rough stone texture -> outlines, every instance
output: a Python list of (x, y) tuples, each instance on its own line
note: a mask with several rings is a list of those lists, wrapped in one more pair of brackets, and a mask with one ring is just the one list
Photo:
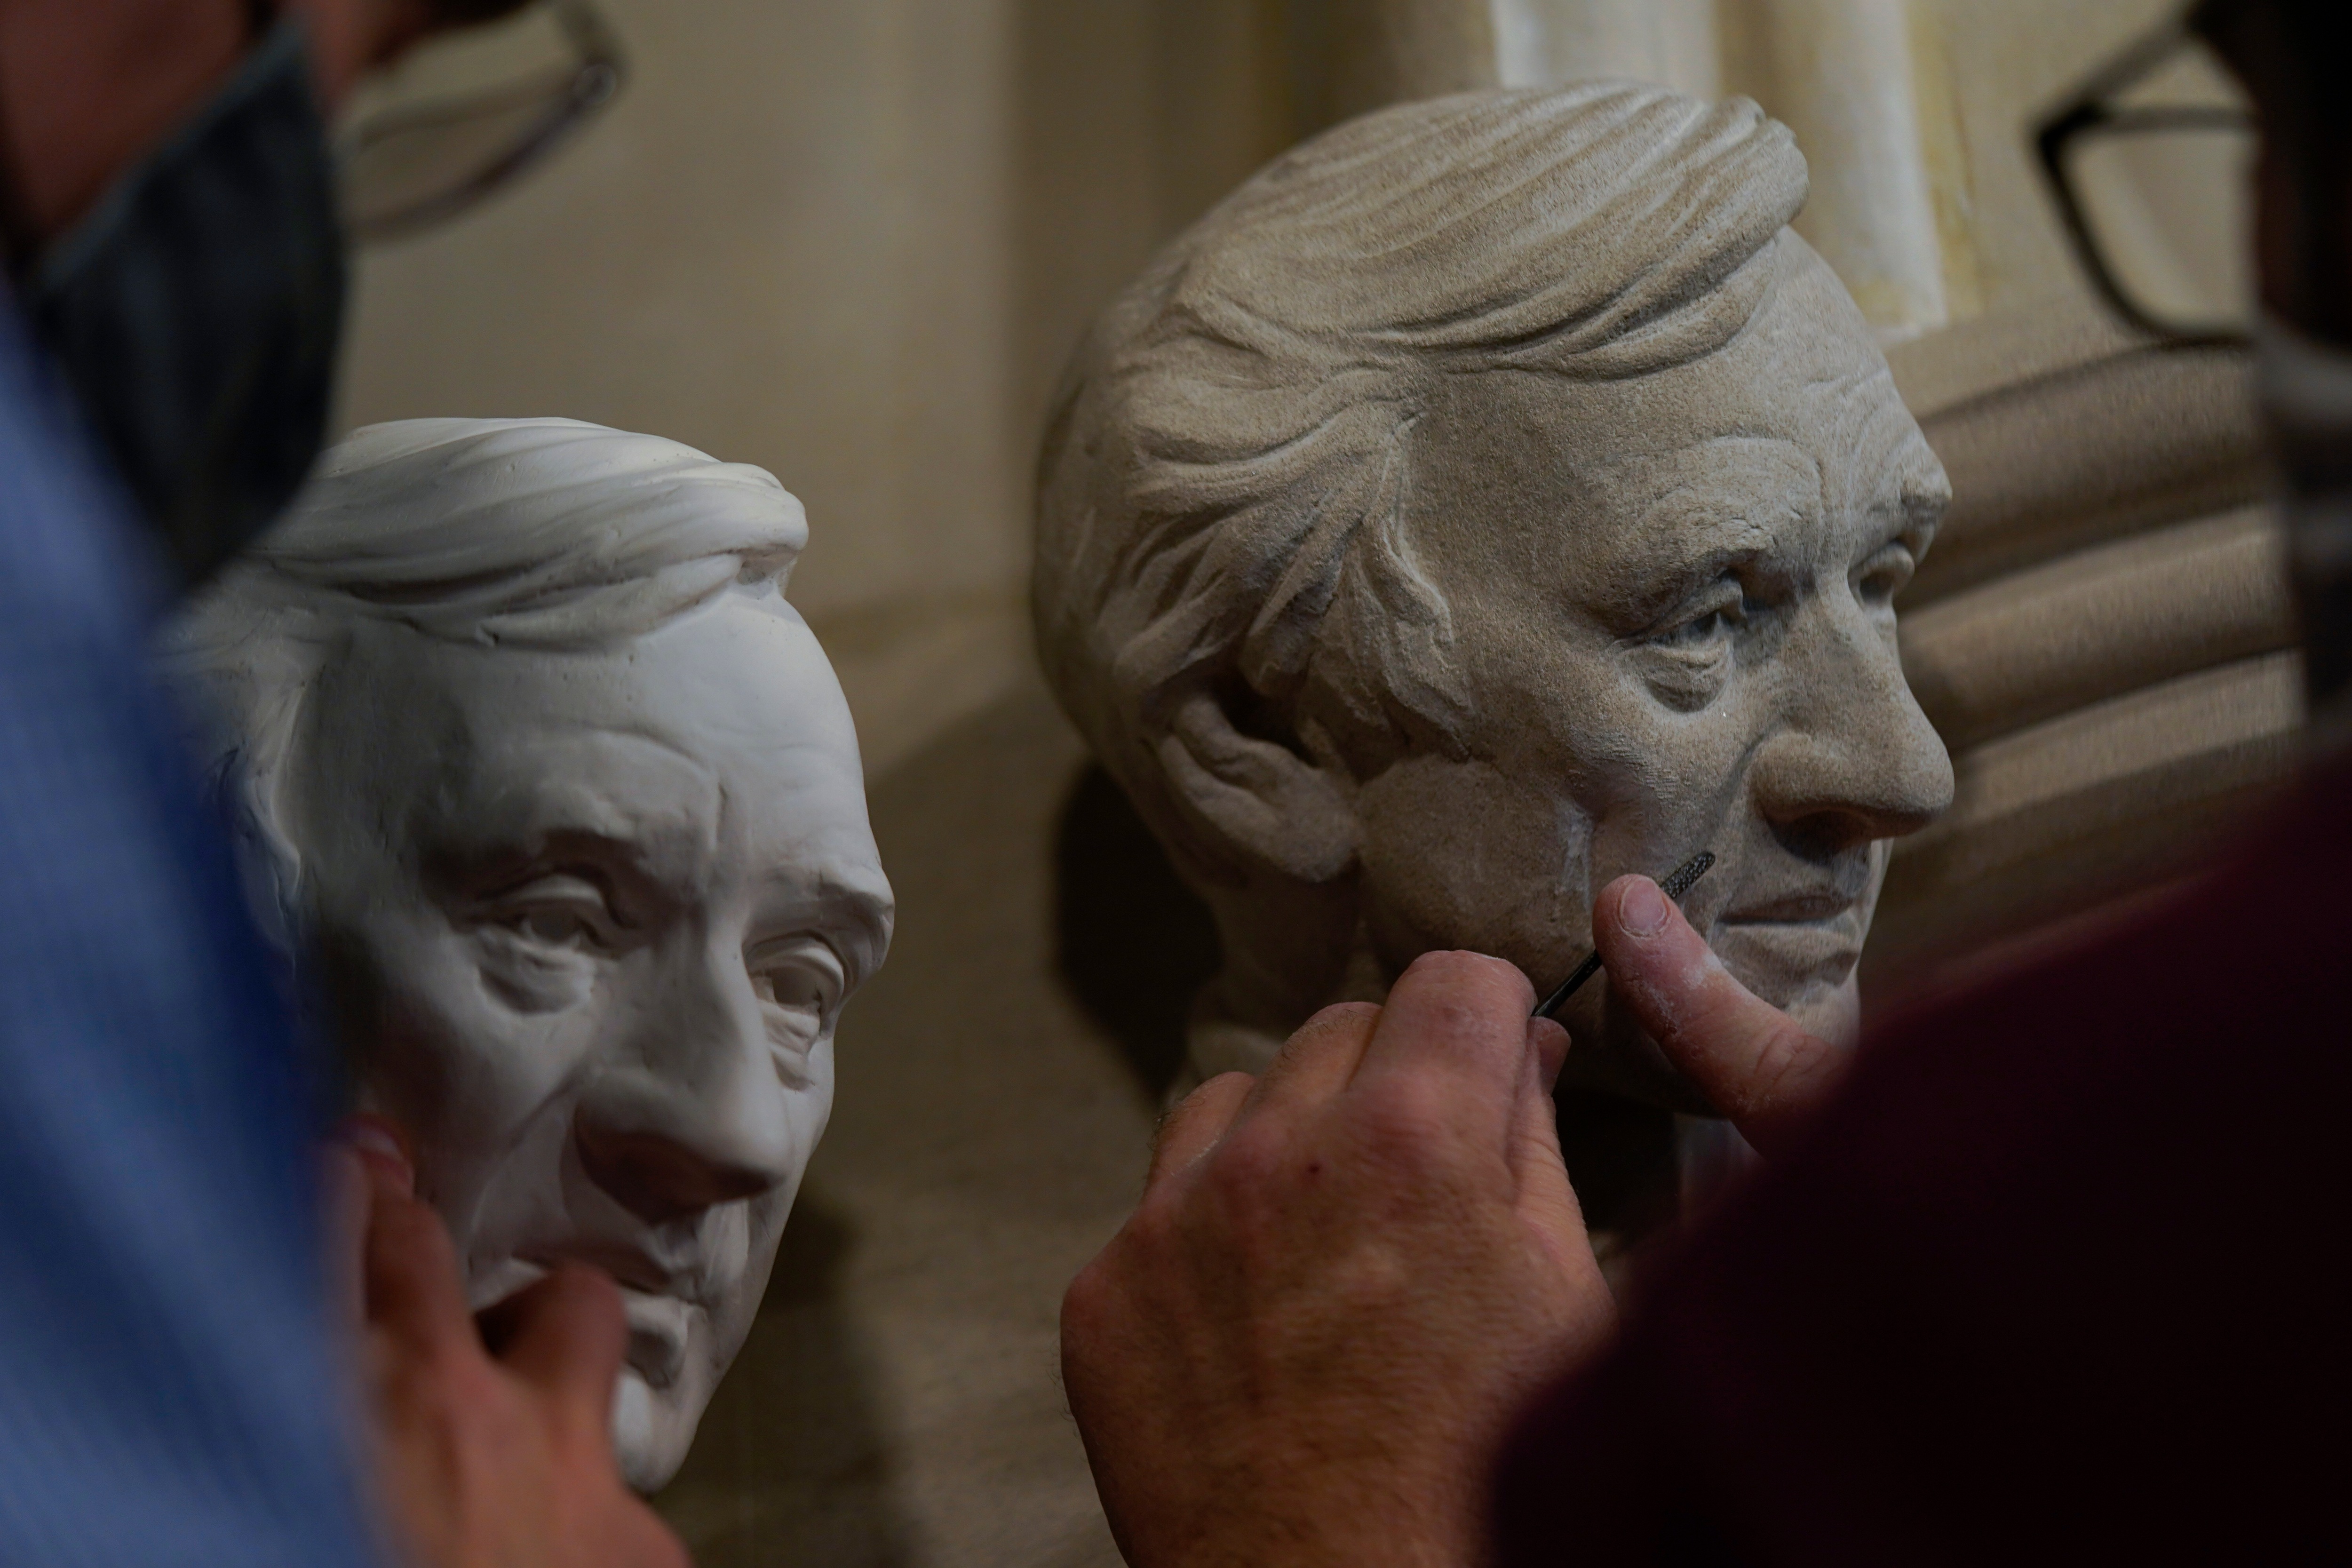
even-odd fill
[[(1602, 83), (1553, 92), (1478, 92), (1385, 110), (1324, 134), (1268, 166), (1166, 250), (1101, 317), (1076, 360), (1041, 462), (1034, 600), (1041, 655), (1058, 698), (1220, 923), (1226, 964), (1193, 1010), (1193, 1060), (1202, 1072), (1258, 1068), (1318, 1006), (1381, 996), (1403, 967), (1432, 948), (1496, 952), (1549, 986), (1589, 951), (1591, 899), (1622, 872), (1662, 874), (1705, 847), (1717, 862), (1685, 904), (1742, 981), (1826, 1037), (1846, 1034), (1885, 840), (1918, 829), (1950, 799), (1945, 752), (1901, 677), (1892, 605), (1948, 499), (1945, 482), (1853, 300), (1788, 222), (1803, 200), (1805, 171), (1787, 132), (1739, 100), (1713, 107), (1654, 88)], [(1588, 987), (1561, 1014), (1580, 1042), (1564, 1082), (1682, 1110), (1704, 1110), (1603, 987)]]
[(1896, 847), (1864, 972), (1869, 982), (1990, 938), (2005, 938), (2165, 878), (2222, 831), (2284, 771), (2295, 753), (2302, 715), (2279, 521), (2263, 500), (2267, 482), (2244, 355), (2147, 345), (2077, 306), (1996, 315), (1893, 350), (1895, 379), (1950, 475), (1956, 497), (1926, 566), (1901, 599), (1904, 660), (1915, 691), (1955, 754), (1956, 805), (1935, 826)]
[[(1149, 844), (1101, 810), (1104, 785), (1087, 781), (1082, 748), (1034, 679), (911, 758), (873, 787), (872, 821), (903, 910), (889, 964), (859, 995), (839, 1029), (837, 1110), (790, 1224), (761, 1321), (709, 1409), (684, 1473), (656, 1501), (705, 1568), (801, 1563), (870, 1568), (1066, 1568), (1118, 1563), (1059, 1387), (1055, 1324), (1062, 1289), (1122, 1221), (1140, 1184), (1157, 1104), (1181, 1048), (1181, 998), (1204, 965), (1205, 933), (1192, 925)], [(1097, 939), (1115, 903), (1133, 944), (1110, 949)]]

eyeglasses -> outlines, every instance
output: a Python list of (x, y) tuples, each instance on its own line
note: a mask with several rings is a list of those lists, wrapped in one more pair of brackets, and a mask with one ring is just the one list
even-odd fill
[(625, 79), (624, 57), (613, 32), (582, 0), (548, 0), (510, 22), (467, 31), (421, 52), (374, 86), (338, 143), (337, 153), (346, 225), (356, 237), (373, 240), (412, 234), (468, 209), (542, 161), (611, 103)]
[(2067, 234), (2097, 289), (2134, 326), (2168, 340), (2207, 344), (2248, 342), (2256, 311), (2253, 247), (2252, 163), (2257, 145), (2255, 119), (2233, 79), (2180, 21), (2175, 21), (2100, 69), (2037, 132), (2038, 149)]

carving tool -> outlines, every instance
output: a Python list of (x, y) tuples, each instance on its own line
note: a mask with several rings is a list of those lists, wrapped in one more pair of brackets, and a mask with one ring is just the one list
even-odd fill
[[(1533, 1009), (1532, 1017), (1549, 1017), (1601, 968), (1601, 955), (1596, 950), (1579, 965), (1572, 974)], [(1678, 901), (1714, 864), (1717, 857), (1704, 849), (1659, 882), (1660, 889), (1670, 900)]]

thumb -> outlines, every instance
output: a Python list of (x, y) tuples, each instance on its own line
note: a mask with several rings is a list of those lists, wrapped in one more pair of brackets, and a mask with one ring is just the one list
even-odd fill
[(1630, 1003), (1647, 1035), (1754, 1145), (1768, 1154), (1786, 1143), (1791, 1125), (1825, 1095), (1843, 1067), (1844, 1055), (1750, 992), (1731, 974), (1671, 900), (1647, 877), (1627, 876), (1610, 884), (1594, 906), (1594, 939), (1614, 987)]
[(605, 1444), (618, 1375), (626, 1347), (627, 1325), (619, 1289), (604, 1272), (580, 1263), (566, 1263), (484, 1315), (483, 1330), (506, 1370), (545, 1394), (564, 1424), (589, 1436), (600, 1447)]

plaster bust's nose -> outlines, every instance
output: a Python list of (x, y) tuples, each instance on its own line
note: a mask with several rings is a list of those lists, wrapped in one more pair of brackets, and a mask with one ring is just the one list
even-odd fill
[(603, 1072), (582, 1098), (575, 1115), (574, 1136), (583, 1167), (592, 1179), (631, 1212), (656, 1225), (766, 1193), (790, 1181), (796, 1168), (791, 1118), (766, 1026), (747, 977), (715, 958), (705, 973), (668, 989), (667, 1003), (644, 1019), (636, 1062)]

